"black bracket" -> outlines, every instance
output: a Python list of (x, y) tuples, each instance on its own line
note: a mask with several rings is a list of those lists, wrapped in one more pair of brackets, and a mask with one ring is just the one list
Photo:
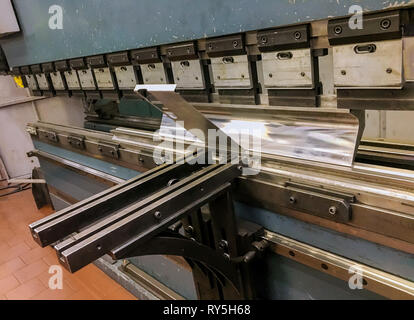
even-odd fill
[(401, 38), (404, 30), (403, 26), (408, 23), (408, 12), (396, 10), (394, 11), (371, 14), (363, 14), (363, 28), (358, 28), (350, 29), (350, 18), (333, 19), (328, 22), (328, 35), (330, 44), (333, 45), (347, 44), (360, 42), (388, 40)]
[(284, 50), (289, 49), (295, 49), (306, 48), (310, 47), (310, 28), (308, 24), (304, 25), (272, 29), (264, 30), (257, 32), (257, 44), (258, 48), (261, 52), (276, 51)]

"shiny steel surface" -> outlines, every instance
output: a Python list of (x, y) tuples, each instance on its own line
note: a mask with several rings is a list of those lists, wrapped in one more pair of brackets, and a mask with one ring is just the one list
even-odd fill
[[(342, 112), (332, 109), (323, 110), (274, 108), (270, 107), (263, 109), (252, 107), (236, 107), (225, 106), (202, 111), (206, 117), (226, 134), (236, 141), (240, 141), (242, 147), (252, 152), (260, 152), (264, 155), (275, 155), (345, 166), (352, 166), (359, 141), (361, 127), (357, 117), (348, 112)], [(191, 140), (193, 136), (180, 132), (184, 130), (165, 117), (162, 122), (161, 131), (164, 135), (182, 137)], [(254, 137), (261, 142), (254, 143)]]

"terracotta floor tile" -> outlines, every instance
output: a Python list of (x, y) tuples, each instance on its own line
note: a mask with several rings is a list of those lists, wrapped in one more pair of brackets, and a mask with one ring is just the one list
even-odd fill
[(38, 276), (43, 273), (43, 272), (48, 273), (49, 266), (42, 260), (35, 261), (37, 262), (32, 263), (13, 273), (17, 280), (22, 284)]
[(12, 260), (6, 262), (1, 265), (0, 266), (0, 279), (1, 279), (12, 274), (14, 272), (20, 269), (25, 266), (25, 265), (22, 260), (19, 257)]
[(136, 300), (136, 298), (130, 293), (123, 288), (122, 287), (120, 288), (115, 290), (104, 296), (105, 299), (114, 300)]
[(31, 237), (28, 225), (54, 212), (50, 206), (37, 210), (30, 190), (9, 196), (0, 198), (0, 299), (7, 299), (7, 295), (13, 299), (76, 299), (83, 300), (106, 299), (135, 299), (128, 291), (124, 289), (94, 265), (89, 265), (73, 275), (63, 268), (63, 290), (52, 290), (48, 288), (48, 283), (52, 274), (48, 273), (50, 265), (59, 265), (58, 260), (53, 249), (49, 247), (41, 249)]
[(13, 259), (24, 253), (28, 251), (30, 251), (30, 249), (25, 243), (21, 243), (6, 250), (2, 252), (0, 252), (0, 264), (4, 264), (3, 263)]
[(91, 293), (87, 291), (79, 291), (73, 295), (70, 296), (69, 295), (68, 300), (98, 300), (98, 298)]
[(59, 264), (57, 256), (55, 252), (53, 251), (52, 251), (47, 254), (47, 255), (42, 258), (49, 266), (52, 265), (57, 265)]
[(10, 300), (25, 300), (29, 299), (45, 290), (45, 286), (39, 279), (35, 278), (16, 288), (6, 294), (7, 299)]
[(7, 240), (7, 244), (11, 247), (15, 246), (19, 244), (24, 243), (27, 238), (27, 236), (23, 235), (16, 235), (11, 238)]
[(69, 287), (64, 285), (63, 289), (59, 289), (53, 290), (48, 288), (40, 293), (32, 297), (31, 299), (36, 300), (65, 300), (74, 295), (76, 292)]
[(50, 252), (51, 251), (47, 250), (51, 248), (42, 248), (38, 246), (38, 247), (29, 251), (25, 252), (22, 254), (20, 256), (24, 263), (29, 264), (41, 259), (42, 258), (48, 255)]
[(3, 295), (14, 289), (20, 285), (20, 284), (16, 279), (13, 275), (9, 276), (0, 280), (0, 295)]
[(26, 239), (25, 242), (31, 249), (39, 248), (39, 246), (34, 240), (30, 238), (31, 239)]
[(3, 219), (2, 220), (0, 223), (0, 239), (1, 243), (7, 244), (7, 240), (14, 236), (15, 235), (12, 230), (11, 226), (7, 223), (7, 220)]
[(2, 252), (7, 251), (11, 248), (10, 247), (7, 243), (8, 242), (4, 242), (0, 241), (0, 256)]
[(104, 272), (92, 265), (88, 265), (75, 273), (74, 275), (79, 279), (88, 284), (87, 288), (97, 294), (103, 297), (113, 291), (121, 287), (121, 286), (108, 277)]
[[(63, 271), (63, 285), (64, 289), (67, 286), (75, 292), (83, 290), (87, 289), (86, 288), (86, 287), (82, 282), (77, 279), (73, 277), (73, 275), (68, 272), (64, 270)], [(53, 274), (49, 274), (48, 272), (42, 272), (37, 278), (46, 286), (44, 287), (49, 287), (49, 281)]]

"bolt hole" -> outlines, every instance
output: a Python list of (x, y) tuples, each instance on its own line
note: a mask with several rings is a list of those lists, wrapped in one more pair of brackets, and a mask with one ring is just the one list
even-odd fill
[(380, 25), (382, 29), (389, 29), (391, 25), (391, 20), (387, 19), (385, 19), (381, 21)]
[(334, 33), (337, 34), (341, 34), (342, 32), (342, 27), (340, 26), (336, 26), (334, 29)]
[(327, 270), (328, 270), (328, 266), (326, 264), (322, 263), (321, 265), (322, 269)]
[(290, 256), (294, 257), (295, 255), (295, 253), (291, 250), (290, 249), (289, 254)]
[(362, 282), (364, 286), (368, 285), (367, 281), (364, 279), (363, 278)]

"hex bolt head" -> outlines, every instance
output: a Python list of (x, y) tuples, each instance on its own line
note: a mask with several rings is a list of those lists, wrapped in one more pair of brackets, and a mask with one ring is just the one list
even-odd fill
[(220, 249), (225, 250), (226, 250), (228, 246), (228, 242), (225, 240), (223, 239), (219, 241), (218, 246)]
[(337, 212), (337, 208), (335, 206), (331, 206), (329, 209), (329, 213), (332, 215), (335, 215)]
[(228, 260), (230, 260), (230, 255), (228, 253), (224, 253), (223, 255), (225, 259), (226, 258)]
[(185, 232), (191, 235), (193, 234), (194, 230), (195, 229), (191, 226), (186, 226), (184, 229)]
[(261, 39), (261, 43), (263, 44), (267, 43), (268, 40), (266, 36), (262, 36)]
[(290, 196), (289, 201), (290, 204), (295, 204), (296, 202), (296, 198), (292, 196)]
[(238, 41), (236, 40), (234, 41), (233, 42), (233, 46), (235, 49), (238, 45)]
[(295, 40), (299, 40), (300, 39), (302, 35), (301, 36), (301, 32), (298, 31), (294, 33), (294, 36)]
[(162, 217), (162, 216), (161, 212), (157, 211), (154, 213), (154, 217), (156, 220), (160, 220)]

